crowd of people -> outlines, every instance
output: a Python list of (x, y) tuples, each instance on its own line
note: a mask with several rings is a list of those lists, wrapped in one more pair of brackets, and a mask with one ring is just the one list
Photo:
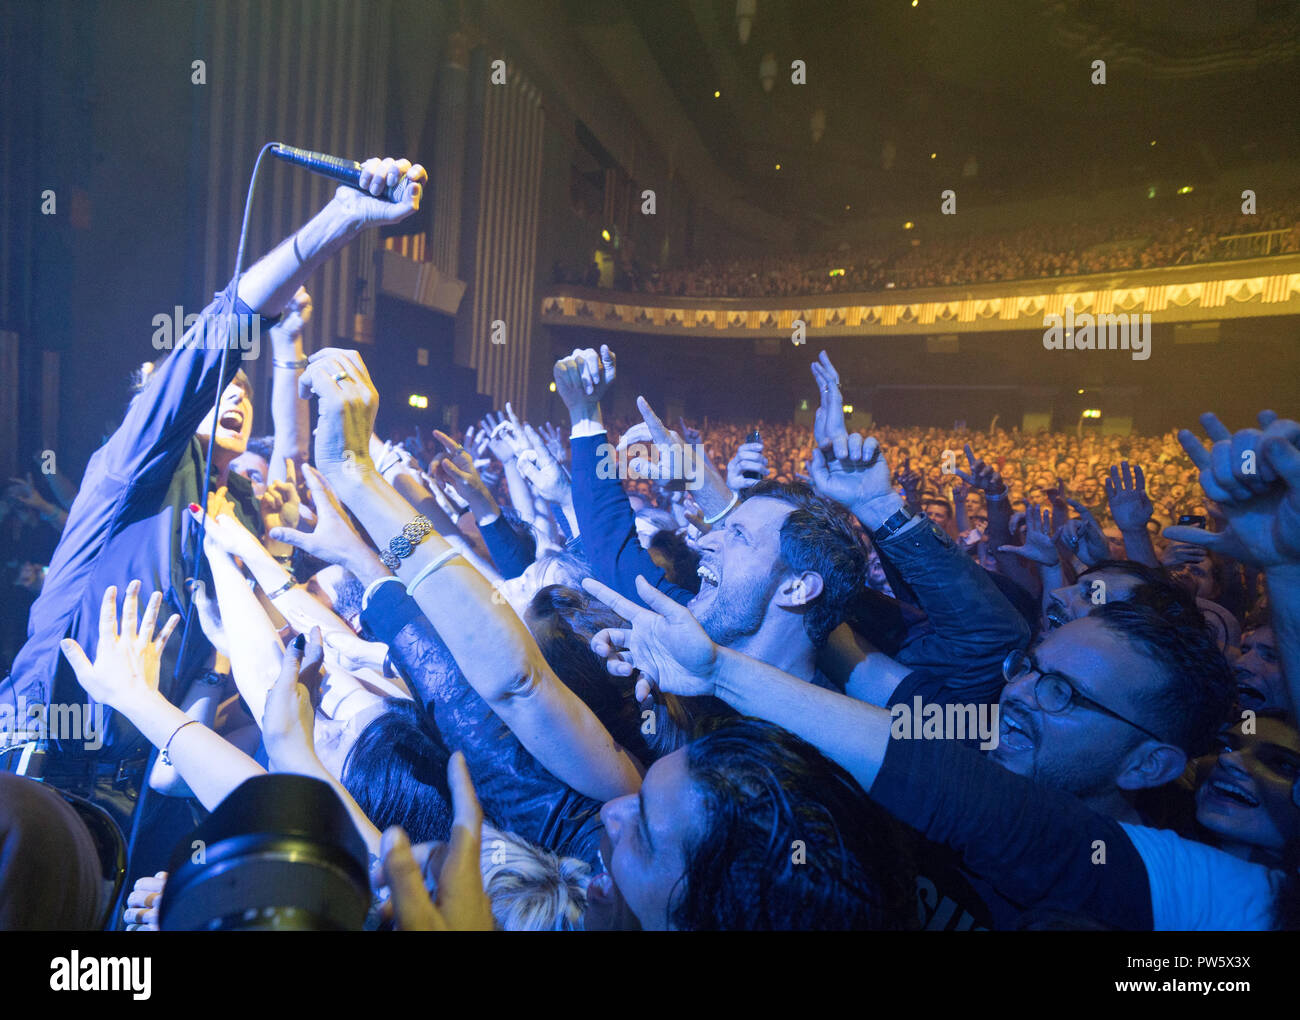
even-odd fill
[[(629, 386), (610, 347), (574, 350), (551, 369), (569, 421), (530, 424), (508, 406), (461, 431), (385, 442), (373, 431), (381, 400), (360, 352), (329, 347), (304, 355), (308, 276), (359, 232), (414, 213), (425, 173), (405, 160), (372, 160), (321, 212), (219, 294), (193, 329), (233, 333), (244, 314), (273, 322), (272, 431), (255, 431), (249, 382), (219, 348), (181, 345), (151, 371), (117, 431), (91, 461), (76, 493), (15, 479), (10, 523), (58, 531), (0, 705), (90, 703), (105, 716), (96, 749), (51, 739), (42, 778), (0, 772), (0, 928), (92, 928), (105, 913), (85, 835), (62, 794), (101, 804), (133, 838), (121, 926), (168, 928), (168, 857), (198, 817), (267, 772), (309, 777), (336, 795), (374, 864), (372, 928), (493, 930), (704, 929), (1278, 929), (1300, 924), (1300, 424), (1269, 411), (1236, 432), (1207, 412), (1198, 433), (1143, 437), (849, 428), (837, 369), (824, 353), (809, 367), (815, 422), (670, 427), (640, 398), (640, 422), (606, 423), (603, 405), (612, 386)], [(374, 198), (403, 175), (415, 185), (401, 204)], [(30, 896), (59, 878), (59, 896)]]
[[(1060, 227), (920, 238), (886, 242), (803, 254), (769, 254), (726, 261), (705, 261), (679, 268), (656, 268), (628, 258), (616, 260), (613, 289), (679, 297), (736, 298), (784, 297), (999, 282), (1175, 266), (1265, 254), (1300, 252), (1300, 200), (1290, 192), (1271, 201), (1271, 210), (1247, 215), (1239, 210), (1240, 198), (1225, 200), (1233, 209), (1101, 223), (1074, 222)], [(599, 286), (599, 272), (568, 272), (559, 267), (552, 282)], [(1258, 245), (1231, 239), (1273, 231), (1287, 231), (1265, 251)]]

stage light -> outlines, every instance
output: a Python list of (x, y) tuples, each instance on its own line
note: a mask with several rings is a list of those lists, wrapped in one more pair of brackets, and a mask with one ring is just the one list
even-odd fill
[(846, 271), (842, 268), (836, 268), (830, 270), (828, 274), (831, 277), (844, 276)]
[(782, 167), (781, 163), (776, 163), (775, 166), (775, 170), (780, 171)]
[(911, 0), (911, 6), (914, 8), (918, 6), (919, 0)]
[(933, 152), (929, 155), (932, 160), (937, 158), (937, 153)]
[(557, 391), (556, 383), (553, 380), (548, 387), (549, 391), (553, 393)]
[(608, 229), (603, 229), (601, 233), (601, 237), (603, 241), (607, 242), (607, 243), (611, 241), (611, 235)]
[(1150, 144), (1150, 147), (1155, 147), (1157, 144), (1156, 140), (1151, 140), (1149, 144)]
[(844, 208), (845, 208), (845, 211), (849, 211), (851, 210), (851, 206), (850, 204), (846, 204)]
[(428, 397), (423, 395), (413, 394), (408, 397), (408, 406), (421, 409), (427, 409), (429, 402)]
[(1090, 408), (1092, 409), (1085, 409), (1082, 413), (1082, 417), (1093, 419), (1101, 419), (1101, 413), (1100, 409)]
[(1188, 194), (1193, 192), (1193, 186), (1189, 185), (1184, 186), (1179, 188), (1176, 194)]
[(854, 408), (852, 404), (843, 404), (842, 406), (843, 414), (850, 415), (854, 412)]
[(1082, 395), (1086, 392), (1085, 391), (1084, 389), (1078, 389), (1077, 392), (1078, 395)]
[(911, 221), (906, 221), (903, 226), (903, 230), (910, 230), (914, 228), (914, 223)]
[(712, 96), (716, 99), (720, 98), (721, 94), (720, 90), (715, 90)]

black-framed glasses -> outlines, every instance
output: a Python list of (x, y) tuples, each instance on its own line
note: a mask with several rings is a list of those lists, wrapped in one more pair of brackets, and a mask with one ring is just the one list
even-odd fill
[(1073, 680), (1060, 673), (1042, 670), (1028, 650), (1015, 650), (1007, 655), (1002, 666), (1004, 679), (1009, 683), (1020, 681), (1032, 672), (1039, 674), (1034, 686), (1035, 699), (1044, 712), (1051, 714), (1061, 714), (1074, 704), (1098, 711), (1124, 722), (1161, 743), (1170, 743), (1148, 729), (1081, 693)]

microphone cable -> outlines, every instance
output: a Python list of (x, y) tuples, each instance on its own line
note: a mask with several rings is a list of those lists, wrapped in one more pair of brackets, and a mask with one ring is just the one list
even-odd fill
[[(197, 582), (199, 578), (198, 571), (206, 529), (207, 507), (220, 405), (227, 384), (223, 384), (230, 348), (227, 336), (223, 333), (222, 353), (218, 373), (218, 385), (212, 412), (212, 428), (209, 436), (203, 477), (201, 481), (201, 513), (195, 547), (188, 576), (189, 580)], [(256, 159), (245, 201), (232, 287), (230, 308), (224, 315), (228, 318), (236, 314), (238, 302), (238, 288), (242, 273), (250, 216), (258, 177), (264, 157), (269, 150), (283, 143), (273, 142), (263, 146)], [(173, 685), (179, 680), (187, 649), (197, 600), (191, 592), (189, 605), (186, 612), (178, 654), (173, 674)]]

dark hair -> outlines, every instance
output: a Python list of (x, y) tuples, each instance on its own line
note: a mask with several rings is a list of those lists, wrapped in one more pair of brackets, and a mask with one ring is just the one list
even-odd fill
[[(171, 351), (154, 359), (147, 370), (142, 366), (131, 374), (130, 385), (133, 394), (140, 393), (147, 389), (158, 376), (158, 371), (170, 356)], [(251, 381), (243, 369), (239, 368), (231, 380), (242, 389), (251, 401), (254, 395)]]
[(538, 589), (525, 612), (525, 620), (546, 660), (560, 680), (584, 702), (609, 730), (614, 739), (625, 747), (635, 746), (639, 732), (639, 713), (630, 691), (606, 670), (603, 662), (590, 647), (591, 638), (602, 629), (628, 625), (620, 615), (575, 588), (554, 584)]
[(840, 505), (818, 495), (804, 482), (785, 483), (765, 479), (747, 490), (743, 498), (767, 498), (786, 503), (794, 508), (782, 524), (780, 531), (781, 562), (794, 572), (811, 571), (820, 575), (824, 586), (821, 594), (806, 605), (803, 620), (805, 632), (815, 648), (823, 647), (832, 631), (844, 620), (848, 606), (857, 592), (865, 586), (867, 575), (867, 554), (851, 515)]
[(664, 567), (666, 581), (695, 593), (699, 591), (700, 581), (697, 572), (700, 557), (687, 543), (683, 537), (674, 531), (663, 529), (654, 533), (650, 539), (649, 552), (656, 553), (665, 561)]
[(344, 760), (340, 781), (374, 825), (382, 831), (393, 825), (402, 825), (413, 843), (449, 839), (452, 819), (446, 776), (450, 754), (425, 711), (407, 698), (385, 698), (385, 711), (363, 728)]
[(589, 646), (594, 634), (608, 627), (625, 627), (628, 623), (612, 610), (577, 589), (558, 584), (546, 586), (536, 593), (525, 614), (526, 622), (546, 660), (561, 681), (587, 705), (609, 731), (612, 737), (642, 763), (649, 764), (688, 742), (696, 732), (696, 720), (685, 703), (716, 699), (684, 699), (660, 693), (652, 709), (655, 717), (649, 733), (644, 732), (642, 709), (635, 699), (635, 679), (610, 676), (603, 661)]
[(1102, 604), (1090, 613), (1148, 657), (1166, 680), (1158, 690), (1134, 690), (1135, 699), (1148, 710), (1155, 732), (1194, 758), (1208, 752), (1233, 707), (1236, 691), (1234, 676), (1214, 634), (1199, 613), (1186, 614), (1177, 605), (1168, 613), (1141, 602), (1122, 601)]
[(354, 616), (359, 617), (361, 613), (365, 587), (356, 576), (348, 571), (335, 587), (334, 600), (334, 611), (346, 620)]
[(274, 437), (270, 435), (251, 437), (246, 444), (245, 450), (263, 458), (270, 463), (274, 445)]
[(744, 717), (729, 721), (686, 747), (690, 779), (704, 802), (701, 833), (686, 849), (684, 873), (670, 900), (669, 917), (673, 927), (682, 930), (901, 929), (915, 926), (914, 874), (904, 829), (866, 795), (850, 775), (811, 745), (770, 722)]
[(1080, 574), (1079, 579), (1098, 572), (1109, 571), (1123, 574), (1138, 581), (1129, 600), (1149, 607), (1170, 618), (1201, 619), (1201, 611), (1194, 596), (1183, 586), (1174, 581), (1169, 570), (1163, 567), (1155, 567), (1129, 560), (1114, 560), (1107, 559), (1098, 562)]
[(955, 516), (955, 510), (951, 501), (944, 497), (938, 496), (928, 496), (922, 500), (922, 509), (931, 505), (940, 505), (945, 508), (950, 518)]

